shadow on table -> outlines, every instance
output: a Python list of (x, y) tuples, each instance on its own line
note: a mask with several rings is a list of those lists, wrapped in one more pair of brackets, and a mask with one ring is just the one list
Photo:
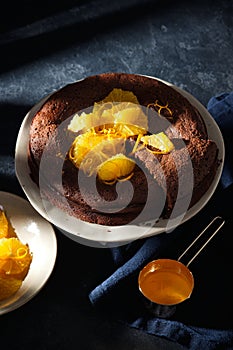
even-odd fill
[(0, 131), (1, 129), (0, 146), (0, 155), (14, 156), (15, 145), (19, 129), (23, 119), (30, 107), (23, 105), (16, 105), (0, 103), (0, 114), (5, 122), (1, 122)]
[(8, 4), (8, 8), (0, 16), (2, 30), (0, 34), (1, 64), (0, 72), (9, 70), (17, 67), (23, 64), (65, 49), (74, 44), (80, 44), (102, 33), (108, 32), (142, 19), (149, 14), (154, 13), (156, 17), (164, 11), (166, 13), (168, 5), (170, 10), (174, 3), (169, 0), (164, 1), (160, 0), (129, 0), (125, 1), (121, 0), (110, 2), (106, 0), (86, 1), (78, 1), (70, 0), (58, 2), (44, 0), (38, 4), (28, 0), (23, 0), (22, 9), (19, 5), (12, 7)]

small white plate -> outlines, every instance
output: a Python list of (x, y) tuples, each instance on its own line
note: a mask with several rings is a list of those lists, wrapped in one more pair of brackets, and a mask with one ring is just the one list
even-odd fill
[(31, 253), (32, 251), (33, 257), (32, 262), (28, 273), (19, 290), (12, 296), (4, 300), (0, 301), (0, 315), (12, 311), (28, 302), (31, 299), (40, 291), (48, 279), (54, 267), (57, 253), (57, 242), (55, 233), (50, 223), (40, 216), (28, 201), (14, 194), (0, 191), (0, 203), (4, 208), (10, 221), (15, 229), (17, 235), (24, 244), (28, 243)]
[(186, 97), (193, 106), (197, 108), (202, 116), (207, 128), (209, 138), (215, 141), (219, 150), (218, 158), (221, 162), (211, 186), (201, 199), (180, 218), (169, 220), (160, 219), (159, 222), (151, 226), (151, 222), (146, 225), (135, 225), (113, 226), (98, 225), (82, 221), (61, 211), (60, 209), (53, 206), (47, 201), (41, 198), (40, 191), (36, 184), (32, 181), (28, 164), (28, 148), (30, 124), (35, 114), (51, 94), (47, 96), (37, 103), (26, 115), (21, 125), (18, 135), (15, 151), (15, 168), (17, 177), (21, 186), (32, 205), (42, 216), (56, 226), (62, 232), (70, 238), (80, 243), (96, 247), (103, 247), (118, 246), (140, 238), (143, 238), (165, 232), (170, 232), (180, 224), (188, 220), (198, 213), (207, 203), (213, 194), (219, 182), (222, 173), (225, 155), (225, 150), (223, 138), (220, 130), (216, 122), (206, 109), (197, 99), (187, 92), (170, 83), (154, 77), (148, 76), (149, 78), (156, 79), (170, 86)]

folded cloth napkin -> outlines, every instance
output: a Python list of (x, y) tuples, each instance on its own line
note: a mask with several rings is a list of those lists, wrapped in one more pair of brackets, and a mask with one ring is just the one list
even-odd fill
[[(223, 260), (232, 255), (229, 232), (233, 229), (231, 209), (227, 202), (232, 200), (233, 190), (233, 157), (230, 147), (231, 136), (233, 132), (233, 92), (231, 93), (224, 93), (211, 98), (206, 107), (217, 123), (223, 135), (226, 153), (225, 162), (219, 186), (209, 202), (195, 217), (180, 226), (170, 233), (164, 233), (130, 243), (121, 247), (109, 248), (112, 255), (112, 274), (99, 285), (90, 291), (89, 298), (92, 304), (102, 312), (106, 312), (113, 317), (131, 326), (152, 334), (168, 339), (184, 346), (188, 349), (233, 349), (233, 316), (231, 312), (233, 308), (233, 288), (228, 286), (227, 277), (231, 276), (231, 260)], [(221, 215), (227, 220), (223, 228), (224, 234), (217, 236), (215, 244), (210, 245), (201, 256), (192, 264), (195, 271), (195, 286), (194, 291), (190, 299), (178, 305), (175, 314), (167, 319), (155, 316), (144, 298), (138, 290), (137, 282), (139, 271), (150, 261), (159, 257), (177, 258), (186, 246), (190, 243), (200, 230), (204, 228), (215, 215)], [(216, 256), (225, 256), (221, 261)], [(210, 279), (206, 282), (206, 275)], [(202, 285), (206, 285), (204, 291)]]
[(223, 93), (211, 98), (207, 104), (207, 108), (210, 113), (214, 118), (218, 125), (223, 135), (225, 146), (225, 160), (223, 172), (221, 179), (221, 183), (224, 188), (230, 185), (233, 181), (233, 167), (232, 146), (231, 144), (233, 132), (233, 92), (229, 93)]

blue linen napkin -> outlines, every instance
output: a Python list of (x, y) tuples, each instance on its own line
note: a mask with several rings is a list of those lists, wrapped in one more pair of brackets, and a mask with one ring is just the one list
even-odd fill
[[(233, 349), (233, 314), (231, 315), (233, 308), (233, 289), (228, 288), (227, 279), (231, 274), (231, 265), (229, 261), (229, 272), (226, 263), (221, 264), (220, 259), (215, 263), (217, 253), (231, 256), (230, 247), (230, 237), (229, 232), (233, 229), (231, 209), (227, 201), (232, 200), (233, 190), (233, 155), (230, 147), (233, 131), (233, 92), (221, 94), (210, 99), (208, 103), (207, 108), (219, 126), (224, 138), (226, 154), (224, 167), (219, 186), (209, 202), (204, 209), (188, 222), (183, 224), (171, 233), (163, 233), (153, 237), (133, 242), (124, 246), (111, 248), (112, 260), (112, 274), (90, 292), (89, 297), (92, 304), (102, 312), (106, 312), (113, 317), (136, 328), (141, 329), (148, 333), (169, 339), (190, 349), (203, 349), (207, 350), (218, 349)], [(139, 272), (146, 263), (159, 257), (178, 258), (178, 250), (180, 253), (209, 222), (213, 215), (222, 215), (227, 221), (224, 232), (224, 237), (218, 238), (217, 244), (211, 246), (208, 251), (196, 265), (196, 277), (197, 284), (196, 291), (189, 301), (181, 304), (177, 308), (177, 312), (167, 320), (153, 315), (137, 288), (137, 280)], [(210, 271), (209, 289), (203, 290), (200, 285), (205, 278), (207, 274), (200, 272), (206, 268), (212, 260), (212, 267)], [(215, 297), (222, 294), (222, 288), (224, 288), (224, 300), (216, 302)], [(222, 274), (222, 283), (216, 283), (218, 273)], [(216, 276), (211, 273), (215, 268)], [(219, 270), (224, 268), (224, 274)], [(214, 294), (211, 292), (215, 288)]]
[(225, 162), (223, 172), (221, 179), (221, 183), (224, 188), (230, 185), (233, 181), (233, 165), (232, 146), (231, 144), (233, 132), (233, 92), (229, 93), (223, 93), (211, 98), (207, 104), (207, 108), (210, 113), (214, 118), (218, 125), (222, 133), (224, 139), (226, 156), (225, 154)]

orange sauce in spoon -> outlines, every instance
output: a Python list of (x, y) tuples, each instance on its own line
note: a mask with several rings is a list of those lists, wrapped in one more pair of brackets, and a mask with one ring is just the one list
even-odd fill
[(139, 285), (139, 289), (144, 296), (151, 301), (163, 305), (174, 305), (180, 303), (189, 298), (192, 292), (194, 285), (194, 280), (193, 276), (191, 272), (185, 265), (178, 261), (170, 259), (158, 259), (152, 261), (145, 266), (141, 271), (139, 275), (138, 281)]

